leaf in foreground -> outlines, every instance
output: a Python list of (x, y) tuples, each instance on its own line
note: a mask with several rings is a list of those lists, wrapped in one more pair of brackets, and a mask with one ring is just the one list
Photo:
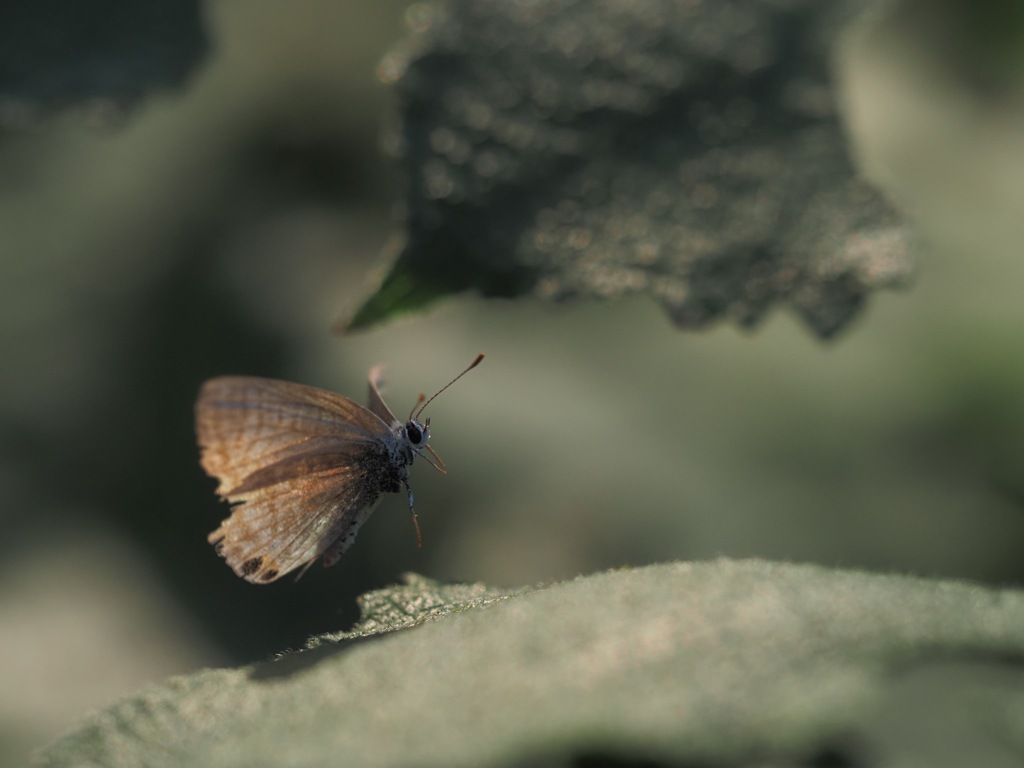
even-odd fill
[[(233, 670), (208, 670), (151, 688), (94, 715), (42, 755), (47, 766), (455, 766), (568, 765), (582, 756), (615, 756), (667, 764), (740, 765), (748, 762), (858, 764), (861, 754), (893, 760), (928, 751), (937, 733), (988, 765), (1017, 764), (1024, 752), (1024, 593), (960, 583), (765, 562), (720, 560), (715, 562), (667, 564), (609, 572), (520, 593), (470, 586), (443, 587), (417, 577), (405, 586), (370, 594), (370, 621), (346, 636), (326, 637), (276, 662)], [(929, 728), (913, 728), (912, 717), (928, 719)]]

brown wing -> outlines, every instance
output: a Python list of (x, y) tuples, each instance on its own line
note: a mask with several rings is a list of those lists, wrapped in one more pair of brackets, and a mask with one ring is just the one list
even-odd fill
[(220, 480), (219, 493), (225, 497), (245, 483), (251, 486), (254, 474), (283, 461), (341, 450), (352, 450), (355, 444), (370, 442), (388, 433), (388, 425), (370, 411), (345, 397), (323, 390), (294, 383), (253, 377), (221, 377), (204, 382), (196, 403), (196, 430), (201, 451), (201, 463), (206, 472)]
[(209, 538), (236, 573), (252, 583), (268, 583), (321, 554), (380, 493), (360, 467), (360, 457), (381, 449), (381, 438), (388, 433), (386, 425), (377, 416), (348, 399), (326, 391), (293, 383), (249, 377), (222, 377), (203, 384), (196, 405), (196, 426), (203, 469), (221, 481), (217, 493), (238, 506)]
[(380, 491), (367, 488), (361, 472), (351, 467), (342, 467), (279, 483), (240, 497), (230, 496), (229, 501), (242, 501), (208, 538), (237, 575), (253, 583), (268, 583), (323, 554), (331, 545), (357, 527), (362, 510), (376, 501)]
[(368, 408), (386, 423), (390, 425), (397, 422), (396, 418), (385, 403), (380, 391), (384, 384), (383, 377), (383, 366), (376, 366), (370, 370), (368, 386), (369, 391), (368, 396)]

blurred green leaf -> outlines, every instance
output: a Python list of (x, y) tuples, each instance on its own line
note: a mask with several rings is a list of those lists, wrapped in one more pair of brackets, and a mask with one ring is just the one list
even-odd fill
[(1017, 0), (933, 0), (938, 9), (950, 14), (965, 44), (970, 46), (974, 55), (986, 58), (993, 64), (1004, 68), (1020, 64), (1024, 46), (1024, 4)]
[[(154, 687), (102, 711), (43, 753), (46, 766), (322, 766), (443, 766), (564, 765), (588, 755), (628, 756), (672, 764), (802, 763), (857, 764), (857, 749), (895, 749), (879, 723), (892, 729), (890, 710), (915, 710), (904, 700), (916, 691), (924, 706), (946, 705), (969, 680), (969, 702), (985, 727), (970, 732), (972, 752), (983, 758), (986, 750), (1024, 748), (1024, 679), (1005, 675), (1024, 654), (1024, 594), (961, 583), (765, 562), (723, 560), (701, 563), (674, 563), (603, 573), (516, 594), (479, 585), (447, 587), (413, 576), (407, 585), (367, 595), (368, 617), (352, 634), (316, 638), (309, 649), (270, 663), (234, 670), (208, 670)], [(1003, 686), (995, 696), (984, 674), (956, 663), (964, 659), (1002, 669)]]
[(364, 329), (388, 319), (393, 319), (401, 315), (424, 309), (441, 298), (457, 291), (458, 289), (432, 279), (424, 275), (418, 275), (404, 263), (400, 261), (394, 263), (378, 289), (339, 330), (347, 333)]
[[(387, 248), (396, 252), (397, 257), (378, 289), (365, 302), (351, 319), (343, 320), (336, 329), (342, 333), (351, 333), (406, 314), (424, 309), (442, 298), (473, 288), (490, 297), (513, 297), (525, 293), (537, 280), (537, 272), (526, 267), (513, 265), (483, 267), (466, 254), (456, 241), (440, 242), (441, 235), (430, 238), (431, 245), (426, 258), (421, 258), (420, 251), (408, 247), (403, 237), (401, 249)], [(442, 259), (434, 259), (430, 254), (444, 254)]]
[(44, 116), (77, 106), (92, 105), (97, 118), (113, 120), (151, 93), (181, 87), (196, 71), (209, 49), (201, 5), (197, 0), (154, 0), (142, 6), (129, 0), (109, 0), (88, 6), (71, 0), (49, 0), (39, 3), (3, 3), (0, 16), (0, 127), (20, 129), (33, 124)]
[(1016, 103), (1024, 72), (1024, 4), (1017, 0), (904, 0), (889, 7), (891, 20), (908, 32), (911, 39), (923, 46), (945, 71), (951, 84), (967, 88), (991, 102), (1005, 101)]
[(865, 5), (857, 0), (838, 2), (740, 0), (724, 3), (631, 2), (577, 3), (537, 0), (526, 10), (516, 0), (456, 0), (444, 5), (416, 4), (406, 17), (416, 36), (386, 55), (377, 73), (396, 87), (401, 123), (383, 140), (406, 170), (404, 242), (391, 273), (347, 327), (354, 330), (421, 307), (441, 295), (473, 288), (488, 296), (533, 295), (556, 302), (584, 296), (611, 299), (638, 292), (650, 293), (679, 328), (700, 328), (724, 319), (753, 326), (776, 304), (789, 304), (819, 336), (831, 336), (847, 324), (873, 290), (904, 285), (912, 271), (911, 234), (889, 202), (856, 174), (838, 112), (830, 62), (835, 40)]

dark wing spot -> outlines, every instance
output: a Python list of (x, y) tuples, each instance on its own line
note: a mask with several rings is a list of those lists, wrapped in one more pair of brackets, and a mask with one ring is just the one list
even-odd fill
[(263, 581), (267, 582), (271, 581), (276, 578), (279, 572), (277, 569), (270, 569), (259, 578)]
[(243, 563), (241, 569), (242, 575), (246, 576), (251, 575), (259, 570), (263, 562), (263, 555), (251, 558)]

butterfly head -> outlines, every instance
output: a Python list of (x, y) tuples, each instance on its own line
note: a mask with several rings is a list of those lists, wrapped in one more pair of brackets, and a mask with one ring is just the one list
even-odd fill
[(429, 440), (429, 418), (426, 423), (422, 424), (416, 420), (411, 419), (405, 425), (404, 430), (406, 438), (413, 448), (420, 448), (426, 445)]

